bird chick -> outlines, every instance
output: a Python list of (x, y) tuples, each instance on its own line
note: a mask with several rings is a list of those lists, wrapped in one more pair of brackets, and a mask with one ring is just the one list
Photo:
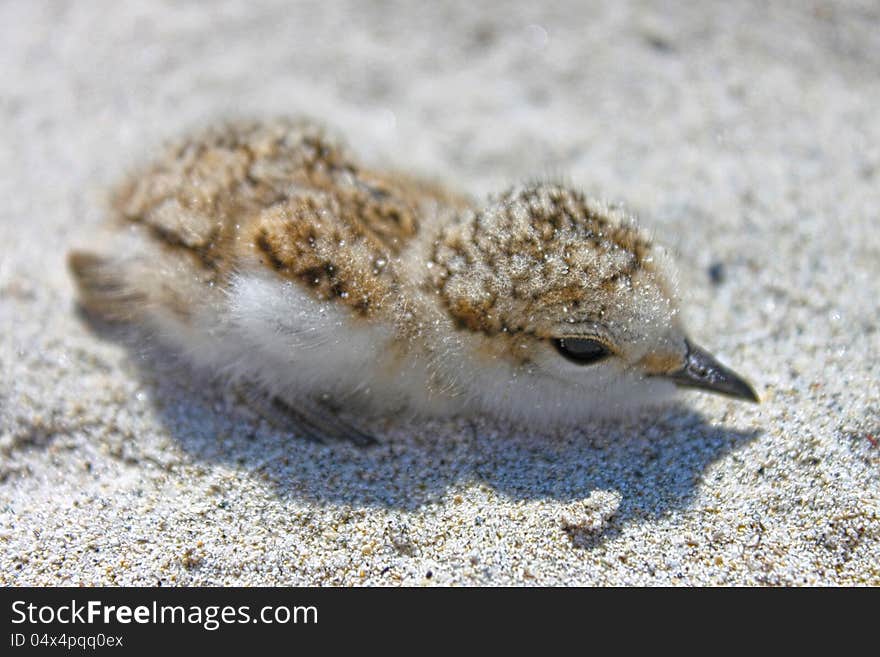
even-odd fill
[(363, 168), (340, 142), (311, 121), (281, 120), (216, 126), (170, 147), (162, 159), (123, 185), (114, 195), (114, 220), (104, 248), (72, 251), (68, 259), (84, 308), (107, 319), (137, 323), (223, 379), (239, 382), (293, 417), (303, 431), (316, 438), (348, 438), (365, 443), (370, 437), (339, 419), (339, 408), (366, 415), (407, 412), (427, 416), (484, 413), (541, 426), (576, 423), (592, 417), (620, 415), (635, 407), (668, 399), (676, 387), (690, 386), (757, 402), (751, 385), (689, 340), (679, 320), (675, 275), (667, 256), (622, 212), (557, 184), (534, 184), (514, 189), (482, 206), (437, 185), (403, 175)]

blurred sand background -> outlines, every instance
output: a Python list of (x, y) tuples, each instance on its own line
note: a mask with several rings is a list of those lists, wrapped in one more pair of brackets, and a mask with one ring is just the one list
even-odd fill
[[(182, 2), (21, 2), (0, 3), (0, 584), (880, 584), (880, 157), (880, 10), (876, 2), (594, 2), (574, 3)], [(765, 401), (757, 407), (699, 394), (684, 395), (681, 404), (624, 423), (591, 425), (565, 435), (537, 436), (489, 420), (389, 425), (376, 448), (312, 444), (263, 424), (221, 387), (207, 385), (170, 359), (78, 317), (63, 259), (70, 245), (103, 220), (103, 191), (179, 132), (219, 117), (312, 114), (341, 132), (364, 161), (433, 175), (478, 196), (536, 177), (561, 177), (595, 195), (627, 204), (678, 255), (688, 324), (695, 339), (752, 379)]]

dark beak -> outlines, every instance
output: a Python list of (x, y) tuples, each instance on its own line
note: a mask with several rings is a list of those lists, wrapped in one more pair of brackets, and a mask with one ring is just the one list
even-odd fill
[(710, 353), (686, 340), (687, 351), (684, 368), (662, 375), (681, 387), (688, 387), (701, 389), (757, 403), (760, 401), (752, 386), (743, 378), (719, 362)]

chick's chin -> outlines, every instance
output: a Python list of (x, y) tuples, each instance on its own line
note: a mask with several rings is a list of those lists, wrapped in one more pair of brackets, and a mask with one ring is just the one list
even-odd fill
[(534, 428), (561, 427), (583, 424), (598, 419), (613, 419), (633, 416), (643, 409), (666, 405), (675, 399), (676, 389), (674, 385), (661, 379), (647, 377), (633, 368), (611, 361), (584, 368), (562, 361), (558, 355), (548, 354), (546, 359), (536, 357), (526, 365), (511, 366), (497, 362), (474, 371), (469, 381), (469, 397), (475, 410), (488, 415), (517, 422)]

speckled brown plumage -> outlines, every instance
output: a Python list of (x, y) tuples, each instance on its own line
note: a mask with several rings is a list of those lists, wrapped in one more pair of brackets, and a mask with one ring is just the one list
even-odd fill
[(393, 260), (419, 231), (421, 212), (441, 202), (458, 208), (467, 202), (433, 184), (401, 175), (365, 170), (338, 141), (312, 122), (283, 120), (267, 123), (234, 123), (212, 128), (167, 149), (166, 156), (122, 186), (115, 195), (114, 205), (121, 220), (146, 227), (157, 243), (186, 255), (215, 282), (221, 281), (239, 259), (254, 253), (281, 276), (302, 282), (322, 299), (337, 299), (363, 315), (381, 306), (399, 283)]
[[(632, 285), (632, 276), (642, 268), (651, 268), (650, 243), (624, 214), (587, 199), (581, 194), (558, 185), (539, 184), (503, 194), (497, 202), (484, 209), (470, 212), (467, 217), (444, 228), (434, 246), (433, 259), (439, 266), (435, 268), (433, 281), (450, 313), (466, 328), (488, 334), (523, 331), (531, 323), (529, 319), (553, 309), (565, 308), (582, 319), (603, 317), (608, 297)], [(589, 303), (584, 304), (585, 291), (589, 291)]]

